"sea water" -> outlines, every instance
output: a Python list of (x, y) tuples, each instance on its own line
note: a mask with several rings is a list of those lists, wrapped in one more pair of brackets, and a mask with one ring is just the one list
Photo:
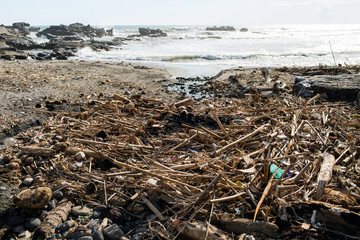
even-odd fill
[[(148, 27), (162, 30), (167, 33), (168, 37), (136, 37), (131, 41), (124, 41), (125, 44), (108, 51), (96, 52), (87, 47), (78, 51), (75, 59), (82, 60), (122, 61), (167, 68), (174, 76), (188, 77), (201, 76), (211, 76), (217, 74), (220, 70), (235, 67), (260, 67), (303, 66), (326, 65), (331, 66), (339, 64), (345, 65), (360, 64), (360, 25), (275, 25), (271, 26), (262, 25), (258, 26), (235, 26), (236, 31), (207, 31), (205, 26), (99, 26), (107, 29), (114, 28), (114, 37), (126, 38), (130, 35), (137, 35), (139, 27)], [(241, 32), (240, 28), (248, 28), (248, 32)], [(106, 37), (97, 40), (111, 40), (112, 37)]]

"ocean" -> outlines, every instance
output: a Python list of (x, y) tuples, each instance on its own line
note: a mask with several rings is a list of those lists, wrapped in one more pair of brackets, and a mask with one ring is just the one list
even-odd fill
[[(323, 65), (332, 66), (336, 64), (349, 65), (360, 64), (360, 25), (261, 25), (257, 26), (234, 26), (237, 31), (207, 31), (205, 26), (98, 26), (96, 27), (114, 28), (114, 37), (126, 38), (130, 35), (138, 34), (138, 27), (148, 27), (162, 30), (167, 33), (168, 37), (135, 37), (140, 41), (126, 41), (124, 45), (115, 48), (111, 51), (96, 52), (88, 48), (81, 49), (73, 59), (82, 60), (117, 61), (123, 61), (138, 64), (167, 68), (173, 76), (179, 77), (211, 76), (216, 74), (221, 70), (236, 67), (254, 67), (307, 66)], [(240, 32), (240, 28), (247, 28), (248, 32)], [(97, 40), (111, 40), (111, 37), (105, 37)], [(37, 41), (45, 41), (37, 37)]]

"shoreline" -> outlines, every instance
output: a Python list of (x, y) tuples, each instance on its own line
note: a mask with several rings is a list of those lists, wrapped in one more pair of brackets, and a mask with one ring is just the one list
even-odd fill
[[(2, 85), (0, 89), (0, 106), (2, 110), (0, 125), (2, 130), (7, 129), (17, 123), (26, 123), (24, 128), (33, 126), (37, 120), (44, 119), (43, 114), (36, 113), (45, 108), (47, 101), (66, 101), (74, 103), (78, 103), (88, 98), (96, 99), (100, 95), (109, 97), (115, 94), (139, 94), (154, 97), (169, 102), (174, 102), (187, 96), (183, 91), (174, 92), (167, 89), (183, 89), (182, 83), (177, 80), (166, 67), (159, 68), (153, 65), (147, 65), (136, 63), (76, 60), (66, 61), (41, 61), (29, 60), (13, 61), (1, 60), (0, 79), (2, 79)], [(207, 81), (212, 81), (211, 85), (205, 88), (197, 85), (186, 85), (186, 92), (192, 92), (196, 95), (206, 94), (206, 91), (212, 91), (213, 97), (235, 96), (239, 94), (234, 86), (248, 87), (255, 86), (259, 89), (273, 89), (274, 83), (278, 81), (291, 88), (294, 82), (294, 77), (299, 74), (306, 73), (305, 69), (319, 69), (315, 67), (270, 68), (271, 82), (265, 82), (260, 68), (244, 68), (240, 67), (221, 70), (211, 77), (199, 78), (202, 86)], [(23, 130), (21, 126), (18, 130), (4, 134), (10, 137)], [(359, 67), (353, 66), (348, 68), (354, 68), (355, 72), (359, 73)], [(178, 78), (183, 82), (188, 78)], [(325, 69), (334, 67), (321, 67)], [(225, 86), (230, 87), (227, 91)], [(174, 88), (170, 86), (179, 86)]]

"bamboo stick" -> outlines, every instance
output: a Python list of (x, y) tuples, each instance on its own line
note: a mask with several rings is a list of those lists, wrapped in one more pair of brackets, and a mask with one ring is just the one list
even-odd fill
[(253, 137), (255, 135), (265, 128), (268, 125), (264, 125), (258, 128), (254, 131), (239, 139), (231, 143), (216, 151), (214, 155), (218, 155), (228, 149), (235, 146), (236, 145), (242, 142), (243, 142), (249, 138)]
[(103, 155), (103, 158), (109, 161), (115, 165), (119, 167), (123, 167), (135, 170), (144, 174), (152, 176), (160, 179), (166, 181), (172, 182), (177, 184), (181, 186), (183, 186), (196, 191), (202, 192), (202, 190), (200, 189), (185, 183), (169, 178), (152, 172), (142, 169), (138, 167), (134, 166), (124, 163), (118, 161), (112, 158), (107, 156), (100, 152), (99, 153), (102, 157)]

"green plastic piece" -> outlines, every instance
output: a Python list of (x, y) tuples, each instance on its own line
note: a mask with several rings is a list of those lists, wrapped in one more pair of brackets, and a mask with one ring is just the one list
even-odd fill
[(281, 177), (284, 172), (284, 171), (274, 164), (271, 164), (270, 167), (270, 171), (273, 175), (277, 169), (276, 175), (275, 173), (275, 178), (277, 179)]

